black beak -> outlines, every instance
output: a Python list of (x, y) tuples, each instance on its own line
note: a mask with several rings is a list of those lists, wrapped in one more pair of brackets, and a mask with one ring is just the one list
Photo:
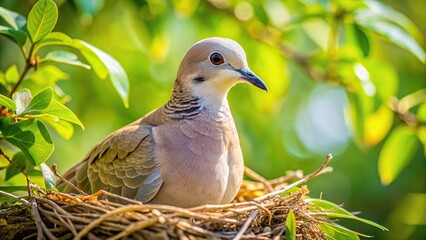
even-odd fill
[(268, 91), (266, 84), (257, 76), (250, 70), (246, 69), (239, 69), (235, 71), (239, 72), (241, 75), (241, 79), (243, 79), (250, 83), (251, 84), (263, 90)]

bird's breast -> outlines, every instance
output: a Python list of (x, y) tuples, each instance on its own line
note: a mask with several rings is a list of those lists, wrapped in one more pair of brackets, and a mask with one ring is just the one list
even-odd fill
[(173, 124), (155, 127), (153, 133), (156, 151), (155, 158), (159, 165), (163, 182), (162, 188), (152, 202), (182, 206), (186, 207), (200, 205), (209, 203), (214, 204), (231, 201), (237, 192), (242, 179), (244, 165), (237, 132), (231, 115), (227, 113), (212, 115), (208, 113), (203, 113), (196, 118), (188, 120), (182, 120)]

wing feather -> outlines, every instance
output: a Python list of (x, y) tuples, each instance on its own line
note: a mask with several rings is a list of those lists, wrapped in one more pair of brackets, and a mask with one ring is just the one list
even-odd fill
[(84, 160), (64, 175), (75, 175), (77, 187), (82, 188), (84, 192), (92, 193), (102, 189), (106, 190), (145, 202), (151, 200), (158, 192), (162, 184), (159, 167), (154, 158), (154, 140), (152, 134), (152, 130), (153, 126), (136, 122), (119, 129), (108, 137), (101, 143), (94, 147), (86, 156)]

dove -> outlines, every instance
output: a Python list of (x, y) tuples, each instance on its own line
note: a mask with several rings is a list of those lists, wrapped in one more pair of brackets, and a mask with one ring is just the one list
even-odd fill
[[(115, 131), (103, 141), (91, 149), (84, 159), (63, 175), (68, 180), (86, 193), (92, 193), (103, 190), (146, 203), (171, 205), (181, 207), (192, 207), (207, 204), (222, 204), (231, 202), (237, 194), (243, 179), (244, 171), (244, 161), (237, 131), (227, 99), (228, 91), (238, 83), (248, 83), (266, 91), (267, 87), (263, 81), (251, 71), (248, 65), (245, 52), (239, 43), (231, 39), (215, 37), (202, 40), (192, 46), (181, 61), (169, 100), (161, 107), (154, 110), (138, 120)], [(64, 192), (73, 192), (71, 186), (65, 186)]]

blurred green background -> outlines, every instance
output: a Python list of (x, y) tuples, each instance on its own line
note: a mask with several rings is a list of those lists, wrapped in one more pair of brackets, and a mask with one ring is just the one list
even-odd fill
[[(426, 1), (422, 0), (397, 1), (289, 0), (240, 1), (228, 0), (118, 0), (56, 0), (59, 10), (59, 19), (55, 29), (88, 42), (115, 57), (127, 71), (130, 83), (130, 107), (126, 109), (109, 81), (99, 80), (92, 71), (75, 67), (56, 65), (64, 72), (54, 75), (64, 79), (56, 84), (70, 97), (68, 105), (86, 126), (84, 131), (77, 128), (71, 140), (64, 140), (52, 131), (56, 148), (48, 163), (57, 163), (61, 173), (83, 158), (92, 147), (118, 128), (139, 118), (167, 101), (181, 59), (193, 43), (207, 37), (217, 36), (231, 38), (239, 42), (246, 51), (250, 68), (267, 83), (270, 92), (263, 92), (251, 86), (240, 84), (231, 91), (228, 97), (239, 133), (246, 165), (267, 178), (283, 176), (286, 171), (300, 169), (309, 174), (320, 166), (326, 154), (330, 152), (335, 156), (330, 165), (334, 168), (333, 173), (318, 177), (308, 183), (311, 197), (321, 197), (336, 203), (342, 203), (348, 211), (360, 212), (361, 217), (375, 221), (389, 228), (390, 232), (382, 232), (369, 226), (351, 222), (344, 222), (349, 228), (374, 236), (378, 239), (426, 239), (426, 167), (424, 144), (426, 140), (426, 83), (425, 54)], [(23, 61), (18, 48), (4, 37), (0, 37), (0, 70), (4, 72), (15, 63), (22, 72)], [(0, 0), (0, 6), (16, 11), (26, 16), (35, 1)], [(23, 184), (23, 176), (15, 176), (7, 184)]]

